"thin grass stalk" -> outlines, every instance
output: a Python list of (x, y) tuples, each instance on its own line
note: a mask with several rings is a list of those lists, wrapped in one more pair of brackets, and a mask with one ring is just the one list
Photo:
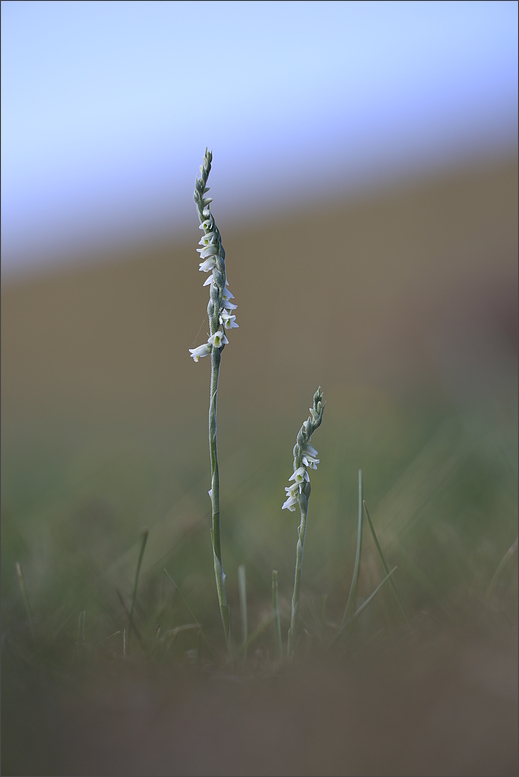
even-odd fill
[(200, 629), (199, 629), (197, 633), (197, 664), (199, 665), (201, 664), (202, 656), (202, 635)]
[[(386, 562), (371, 519), (365, 501), (363, 501), (364, 512), (367, 518), (369, 527), (377, 550), (386, 575), (389, 575), (389, 568)], [(409, 628), (412, 628), (411, 623), (403, 606), (397, 592), (393, 579), (389, 579), (390, 585), (396, 600), (404, 618)]]
[(331, 643), (332, 646), (345, 630), (367, 607), (387, 581), (390, 581), (393, 574), (398, 567), (396, 565), (384, 578), (381, 582), (368, 598), (363, 603), (355, 612), (352, 617), (347, 620), (343, 625), (342, 624), (338, 630)]
[[(242, 627), (242, 644), (245, 645), (247, 641), (248, 633), (247, 610), (246, 583), (246, 572), (245, 565), (241, 564), (238, 568), (239, 596), (240, 600), (241, 623)], [(247, 651), (245, 649), (244, 654), (244, 661), (246, 661), (246, 655)]]
[[(195, 624), (185, 624), (165, 631), (164, 636), (166, 639), (166, 651), (169, 652), (178, 634), (184, 632), (193, 630), (197, 630), (197, 661), (200, 654), (200, 630), (199, 626), (196, 622)], [(167, 638), (171, 638), (168, 640)]]
[(85, 610), (82, 610), (79, 615), (78, 620), (78, 642), (84, 643), (85, 622), (86, 612)]
[(122, 633), (121, 630), (117, 630), (117, 631), (107, 637), (96, 643), (97, 648), (98, 647), (102, 645), (106, 642), (114, 637), (119, 635)]
[(339, 633), (343, 628), (347, 620), (351, 608), (355, 606), (357, 591), (358, 580), (360, 571), (360, 565), (362, 546), (363, 516), (363, 493), (362, 470), (359, 468), (358, 477), (358, 519), (356, 552), (352, 580), (346, 606), (343, 617), (340, 624)]
[(274, 633), (278, 660), (282, 660), (283, 654), (280, 619), (278, 595), (278, 574), (277, 570), (273, 570), (272, 575), (272, 592), (273, 610), (275, 615), (274, 622)]
[(321, 623), (323, 629), (326, 625), (326, 611), (328, 595), (326, 592), (322, 597), (321, 610)]
[(179, 587), (166, 569), (164, 568), (163, 570), (168, 578), (172, 583), (175, 587), (194, 619), (204, 640), (208, 646), (215, 656), (217, 655), (210, 643), (192, 609), (183, 594)]
[(507, 551), (499, 564), (493, 576), (486, 593), (485, 598), (486, 603), (489, 601), (496, 586), (499, 578), (504, 568), (509, 560), (518, 549), (518, 539), (516, 539), (509, 549)]
[(30, 629), (31, 637), (34, 641), (33, 617), (31, 608), (28, 596), (23, 573), (21, 565), (19, 562), (16, 562), (15, 566), (22, 597), (26, 611), (28, 619)]
[(388, 572), (381, 582), (377, 587), (372, 593), (355, 612), (351, 618), (346, 622), (345, 626), (346, 626), (357, 618), (367, 607), (387, 581), (391, 582), (391, 577), (398, 567), (396, 565), (392, 570)]
[(142, 541), (136, 571), (130, 609), (128, 624), (128, 643), (131, 635), (133, 616), (134, 608), (136, 599), (137, 589), (141, 565), (149, 533), (146, 527), (142, 532)]
[(270, 625), (275, 618), (275, 613), (271, 612), (265, 619), (248, 637), (247, 641), (239, 647), (236, 651), (236, 659), (240, 656), (242, 652), (246, 651), (248, 648), (260, 634), (264, 632), (266, 628)]
[[(115, 591), (120, 603), (128, 618), (129, 618), (130, 609), (127, 605), (122, 594), (116, 586)], [(144, 649), (146, 649), (146, 645), (138, 628), (135, 622), (136, 621), (132, 621), (132, 633), (134, 633)]]

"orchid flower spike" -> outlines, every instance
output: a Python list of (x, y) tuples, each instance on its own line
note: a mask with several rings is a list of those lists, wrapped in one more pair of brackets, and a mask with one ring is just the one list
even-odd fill
[(210, 354), (213, 348), (223, 349), (229, 342), (224, 331), (237, 328), (236, 315), (232, 313), (238, 307), (229, 300), (234, 298), (228, 287), (225, 262), (225, 253), (222, 243), (220, 233), (210, 210), (211, 197), (206, 196), (208, 191), (207, 182), (210, 173), (213, 154), (206, 149), (203, 162), (200, 168), (200, 177), (196, 178), (195, 186), (194, 199), (197, 206), (200, 224), (200, 228), (204, 233), (198, 244), (202, 247), (197, 249), (200, 256), (199, 271), (211, 273), (202, 285), (209, 286), (210, 297), (207, 309), (209, 321), (210, 334), (206, 343), (198, 348), (189, 349), (192, 357), (196, 363), (202, 357)]
[(294, 471), (289, 480), (295, 482), (285, 488), (286, 499), (281, 509), (295, 510), (298, 503), (301, 507), (301, 499), (307, 500), (310, 493), (310, 483), (308, 468), (316, 469), (319, 462), (317, 450), (310, 445), (310, 438), (314, 431), (321, 425), (325, 404), (322, 399), (322, 392), (320, 386), (313, 398), (313, 405), (310, 409), (310, 416), (302, 426), (297, 436), (296, 443), (293, 450), (294, 461), (293, 466)]

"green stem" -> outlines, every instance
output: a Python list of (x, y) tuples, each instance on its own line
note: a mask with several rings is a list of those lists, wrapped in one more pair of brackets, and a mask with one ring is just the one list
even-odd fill
[[(389, 576), (389, 568), (384, 557), (381, 547), (367, 508), (365, 501), (364, 500), (363, 505), (365, 514), (368, 520), (369, 527), (378, 553), (386, 575)], [(412, 628), (410, 621), (398, 595), (396, 587), (392, 579), (388, 578), (391, 587), (399, 607), (408, 626)]]
[(298, 531), (298, 540), (296, 548), (296, 560), (294, 586), (292, 601), (291, 623), (288, 634), (287, 657), (291, 660), (294, 650), (296, 633), (297, 619), (299, 607), (300, 585), (307, 523), (308, 507), (308, 498), (303, 492), (299, 498), (299, 502), (301, 513), (301, 522)]
[(219, 479), (217, 448), (217, 402), (219, 375), (221, 356), (221, 349), (212, 347), (211, 356), (211, 379), (209, 417), (209, 441), (211, 468), (211, 502), (212, 510), (211, 533), (215, 576), (218, 599), (227, 647), (230, 656), (232, 651), (231, 640), (230, 613), (226, 597), (225, 580), (222, 563), (220, 537)]
[(275, 618), (275, 613), (271, 612), (258, 628), (254, 630), (252, 634), (248, 637), (247, 641), (239, 647), (236, 651), (236, 659), (240, 656), (242, 652), (246, 651), (251, 644), (270, 624)]
[(340, 631), (344, 627), (350, 611), (353, 606), (355, 608), (358, 579), (360, 571), (360, 564), (362, 545), (363, 513), (363, 493), (362, 470), (359, 469), (358, 478), (358, 518), (357, 543), (352, 582), (344, 614), (340, 626)]
[(368, 598), (357, 610), (349, 620), (344, 623), (340, 628), (335, 637), (333, 641), (339, 637), (346, 627), (358, 617), (367, 607), (378, 592), (388, 580), (391, 582), (391, 577), (398, 567), (396, 565), (391, 571), (387, 573), (387, 574), (382, 581)]
[(140, 570), (145, 549), (148, 537), (148, 529), (144, 529), (142, 532), (142, 542), (135, 577), (130, 610), (129, 617), (127, 636), (129, 643), (132, 628), (133, 614), (137, 591)]
[(24, 576), (22, 570), (20, 562), (16, 562), (15, 566), (21, 592), (27, 615), (32, 639), (34, 640), (33, 619), (32, 612), (25, 584)]
[(490, 584), (486, 592), (485, 601), (489, 601), (496, 586), (498, 580), (505, 566), (509, 560), (518, 549), (518, 540), (517, 537), (512, 545), (505, 554), (503, 558), (497, 568), (494, 574)]
[(169, 573), (165, 567), (163, 570), (168, 578), (173, 584), (180, 595), (185, 604), (189, 610), (201, 634), (211, 651), (216, 655), (214, 650), (203, 631), (202, 627), (188, 602), (184, 596), (181, 590)]
[(78, 620), (78, 642), (84, 643), (85, 620), (86, 614), (85, 610), (82, 610), (79, 615)]
[[(242, 644), (245, 645), (247, 641), (248, 635), (247, 609), (246, 586), (246, 570), (244, 564), (240, 564), (238, 568), (239, 590), (240, 607), (242, 628)], [(246, 662), (246, 651), (245, 649), (244, 659)]]
[(272, 576), (272, 589), (273, 611), (275, 615), (274, 625), (275, 639), (278, 659), (282, 659), (282, 642), (280, 620), (278, 596), (278, 572), (273, 569)]

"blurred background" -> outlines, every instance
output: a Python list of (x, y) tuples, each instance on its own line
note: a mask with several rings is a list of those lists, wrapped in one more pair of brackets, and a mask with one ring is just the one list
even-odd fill
[[(411, 618), (431, 612), (440, 623), (462, 619), (484, 595), (504, 554), (517, 537), (517, 2), (2, 2), (2, 600), (4, 635), (19, 646), (30, 631), (14, 568), (21, 562), (41, 643), (71, 651), (79, 613), (85, 609), (87, 640), (98, 645), (124, 625), (143, 525), (151, 530), (142, 569), (138, 621), (144, 640), (193, 618), (162, 572), (167, 566), (207, 630), (221, 639), (210, 549), (209, 459), (207, 447), (208, 359), (194, 365), (187, 349), (205, 341), (207, 296), (197, 264), (198, 223), (192, 193), (206, 145), (214, 154), (210, 183), (239, 324), (223, 354), (219, 402), (219, 443), (224, 559), (231, 604), (238, 624), (237, 565), (246, 563), (252, 629), (269, 610), (271, 569), (278, 568), (284, 631), (288, 622), (298, 517), (280, 511), (292, 465), (292, 446), (318, 384), (328, 402), (322, 426), (312, 439), (322, 462), (312, 477), (311, 513), (305, 553), (302, 618), (310, 634), (320, 619), (325, 596), (330, 619), (341, 618), (353, 566), (357, 505), (357, 470), (364, 469), (365, 498)], [(508, 564), (493, 591), (495, 610), (517, 623), (517, 563)], [(366, 640), (400, 620), (384, 588), (370, 611)], [(366, 598), (382, 576), (368, 537), (358, 593)], [(180, 652), (194, 646), (192, 631), (174, 643)], [(10, 726), (14, 769), (18, 759), (16, 722)]]
[(194, 176), (206, 145), (215, 151), (216, 167), (211, 180), (218, 192), (218, 214), (231, 226), (331, 198), (359, 195), (481, 159), (496, 159), (515, 152), (517, 128), (517, 8), (515, 2), (246, 2), (2, 2), (2, 272), (7, 277), (46, 263), (67, 262), (116, 245), (134, 246), (159, 237), (169, 240), (192, 235), (193, 209), (191, 198)]

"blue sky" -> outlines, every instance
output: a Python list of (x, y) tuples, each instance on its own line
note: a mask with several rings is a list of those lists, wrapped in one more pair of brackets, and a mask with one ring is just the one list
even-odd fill
[(206, 145), (214, 151), (214, 166), (211, 180), (216, 213), (227, 218), (251, 218), (253, 213), (291, 207), (325, 194), (354, 193), (399, 178), (514, 149), (517, 136), (517, 2), (481, 2), (2, 2), (2, 273), (10, 273), (122, 241), (130, 244), (152, 235), (180, 235), (197, 222), (192, 199), (194, 179)]

